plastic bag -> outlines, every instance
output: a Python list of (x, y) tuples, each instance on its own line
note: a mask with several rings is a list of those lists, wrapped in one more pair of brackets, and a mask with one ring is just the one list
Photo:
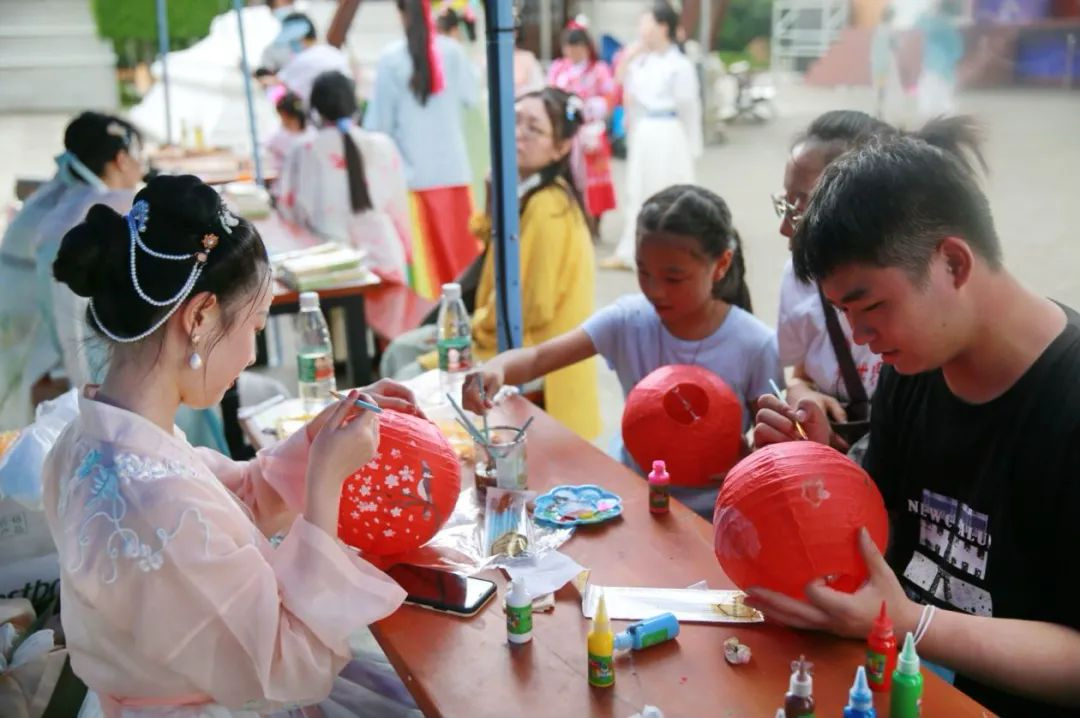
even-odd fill
[(78, 389), (73, 389), (57, 398), (39, 405), (34, 423), (24, 429), (0, 460), (0, 500), (9, 497), (35, 512), (43, 510), (41, 473), (45, 458), (66, 426), (78, 416)]
[(78, 390), (73, 389), (55, 400), (45, 402), (38, 407), (36, 421), (23, 431), (0, 460), (0, 595), (30, 600), (37, 611), (43, 611), (58, 593), (60, 569), (57, 552), (43, 512), (41, 475), (45, 458), (66, 426), (78, 415)]
[[(535, 523), (529, 510), (522, 512), (518, 520), (517, 532), (525, 536), (526, 544), (523, 551), (512, 557), (503, 552), (489, 555), (485, 514), (475, 488), (470, 486), (461, 492), (453, 513), (437, 534), (424, 546), (412, 552), (394, 557), (394, 561), (437, 568), (447, 568), (471, 574), (490, 568), (509, 566), (522, 561), (532, 561), (561, 546), (573, 536), (573, 527), (548, 527)], [(488, 489), (488, 496), (497, 489)]]

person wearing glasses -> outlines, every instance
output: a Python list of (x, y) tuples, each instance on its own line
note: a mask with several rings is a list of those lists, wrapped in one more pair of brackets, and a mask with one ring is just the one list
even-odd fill
[[(987, 716), (1073, 718), (1080, 713), (1080, 619), (1075, 594), (1080, 500), (1080, 382), (1080, 314), (1026, 285), (1009, 270), (988, 200), (970, 169), (956, 154), (915, 137), (878, 137), (839, 158), (824, 171), (795, 234), (793, 256), (796, 275), (821, 286), (830, 303), (845, 311), (857, 341), (879, 350), (885, 365), (873, 401), (869, 447), (861, 463), (880, 491), (890, 518), (889, 544), (883, 556), (864, 529), (856, 540), (869, 577), (854, 594), (831, 590), (820, 577), (806, 584), (801, 601), (763, 588), (747, 587), (746, 604), (762, 610), (770, 621), (862, 641), (885, 602), (898, 635), (913, 633), (921, 659), (956, 672), (954, 685), (982, 705)], [(796, 408), (766, 395), (753, 434), (758, 446), (801, 439), (795, 420), (811, 442), (828, 443), (830, 428), (818, 405), (804, 400)]]
[[(823, 301), (817, 285), (798, 280), (789, 258), (783, 271), (777, 332), (779, 354), (782, 365), (793, 369), (787, 390), (787, 402), (793, 406), (808, 398), (822, 409), (832, 425), (833, 431), (830, 441), (837, 449), (846, 450), (867, 432), (869, 425), (869, 401), (875, 391), (882, 360), (866, 346), (853, 343), (851, 328), (845, 317)], [(780, 233), (791, 243), (814, 188), (827, 166), (850, 149), (872, 138), (898, 135), (899, 130), (863, 112), (851, 110), (838, 110), (821, 114), (794, 142), (785, 167), (783, 191), (773, 196), (774, 209), (781, 220)], [(964, 116), (931, 121), (914, 135), (961, 157), (970, 152), (980, 159), (977, 135), (972, 121)]]
[[(595, 298), (595, 257), (582, 194), (574, 182), (569, 162), (573, 140), (584, 122), (584, 103), (580, 98), (552, 86), (520, 97), (516, 103), (516, 148), (519, 176), (520, 237), (519, 246), (522, 329), (523, 345), (532, 347), (576, 329), (593, 313)], [(586, 439), (594, 439), (601, 429), (596, 364), (590, 358), (546, 375), (542, 393), (546, 412)], [(488, 244), (481, 262), (471, 324), (473, 359), (487, 361), (498, 353), (498, 336), (495, 256), (490, 247), (491, 227), (489, 215), (476, 215), (471, 223), (474, 233)], [(384, 352), (380, 370), (384, 377), (406, 380), (437, 366), (435, 325), (426, 325), (400, 336)]]

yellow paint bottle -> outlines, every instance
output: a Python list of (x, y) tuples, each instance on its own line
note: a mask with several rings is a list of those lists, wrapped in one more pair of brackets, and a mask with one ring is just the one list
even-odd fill
[(614, 684), (615, 678), (613, 658), (614, 646), (614, 636), (609, 619), (604, 596), (601, 591), (594, 617), (592, 621), (592, 626), (587, 638), (588, 664), (588, 680), (590, 685), (598, 687), (609, 687)]

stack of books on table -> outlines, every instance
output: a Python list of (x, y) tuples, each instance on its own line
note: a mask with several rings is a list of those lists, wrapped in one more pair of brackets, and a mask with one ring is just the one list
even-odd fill
[(308, 248), (275, 255), (272, 260), (276, 277), (292, 289), (300, 292), (348, 286), (378, 284), (381, 280), (365, 266), (365, 255), (362, 251), (332, 243), (327, 243)]

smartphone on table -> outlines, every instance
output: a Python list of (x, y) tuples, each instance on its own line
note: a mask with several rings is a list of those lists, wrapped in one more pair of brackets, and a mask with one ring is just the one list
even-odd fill
[(475, 578), (454, 572), (427, 567), (407, 564), (395, 564), (386, 571), (407, 593), (406, 602), (415, 605), (437, 611), (467, 617), (477, 614), (496, 593), (496, 584), (490, 580)]

